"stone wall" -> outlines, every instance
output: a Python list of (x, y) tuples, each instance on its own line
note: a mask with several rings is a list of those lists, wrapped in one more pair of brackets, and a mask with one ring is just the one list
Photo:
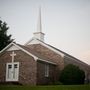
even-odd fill
[(45, 85), (52, 84), (55, 82), (56, 82), (56, 76), (57, 78), (56, 71), (56, 65), (48, 64), (49, 66), (49, 76), (47, 78), (45, 75), (45, 66), (47, 63), (39, 61), (37, 63), (37, 85), (40, 85), (47, 84)]
[[(20, 65), (18, 66), (20, 67), (19, 70), (19, 79), (18, 83), (25, 85), (25, 84), (30, 85), (36, 85), (36, 72), (37, 74), (36, 67), (36, 61), (30, 56), (20, 50), (16, 51), (15, 50), (16, 55), (15, 58), (15, 62), (19, 62)], [(7, 63), (11, 62), (11, 58), (10, 54), (13, 53), (11, 51), (7, 51), (3, 53), (0, 55), (0, 82), (6, 82), (5, 78), (6, 80), (6, 63)]]
[(57, 64), (56, 69), (56, 71), (57, 75), (56, 73), (57, 77), (56, 75), (57, 81), (59, 80), (59, 76), (60, 72), (64, 67), (64, 62), (63, 57), (59, 54), (58, 54), (50, 49), (46, 47), (39, 44), (37, 44), (33, 45), (35, 44), (32, 45), (26, 46), (40, 54), (42, 57), (47, 57), (49, 61), (51, 61)]

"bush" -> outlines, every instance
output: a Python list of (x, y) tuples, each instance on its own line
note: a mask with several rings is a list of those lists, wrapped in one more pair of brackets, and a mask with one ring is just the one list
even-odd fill
[(80, 68), (74, 65), (70, 64), (66, 66), (62, 71), (60, 75), (60, 82), (61, 82), (66, 85), (80, 84), (84, 84), (85, 74), (83, 70), (79, 69)]

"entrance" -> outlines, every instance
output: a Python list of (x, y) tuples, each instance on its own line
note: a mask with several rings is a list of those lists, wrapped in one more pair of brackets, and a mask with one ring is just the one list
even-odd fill
[(19, 62), (14, 62), (12, 63), (7, 63), (6, 68), (6, 81), (18, 81), (19, 75)]

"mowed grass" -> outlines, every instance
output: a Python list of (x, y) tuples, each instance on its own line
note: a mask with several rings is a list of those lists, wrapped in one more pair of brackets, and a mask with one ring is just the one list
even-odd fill
[(62, 85), (48, 86), (15, 86), (11, 85), (10, 87), (10, 85), (6, 86), (4, 85), (0, 85), (0, 90), (90, 90), (90, 85)]

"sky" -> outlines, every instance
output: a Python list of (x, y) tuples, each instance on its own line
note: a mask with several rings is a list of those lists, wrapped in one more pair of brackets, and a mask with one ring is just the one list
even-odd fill
[(8, 24), (9, 27), (8, 34), (11, 34), (13, 39), (15, 39), (16, 42), (20, 44), (24, 44), (25, 43), (33, 37), (33, 33), (37, 31), (37, 27), (38, 13), (39, 9), (38, 11), (39, 6), (41, 6), (41, 10), (42, 26), (42, 30), (45, 34), (45, 42), (67, 53), (85, 62), (90, 65), (90, 0), (0, 0), (0, 19)]

